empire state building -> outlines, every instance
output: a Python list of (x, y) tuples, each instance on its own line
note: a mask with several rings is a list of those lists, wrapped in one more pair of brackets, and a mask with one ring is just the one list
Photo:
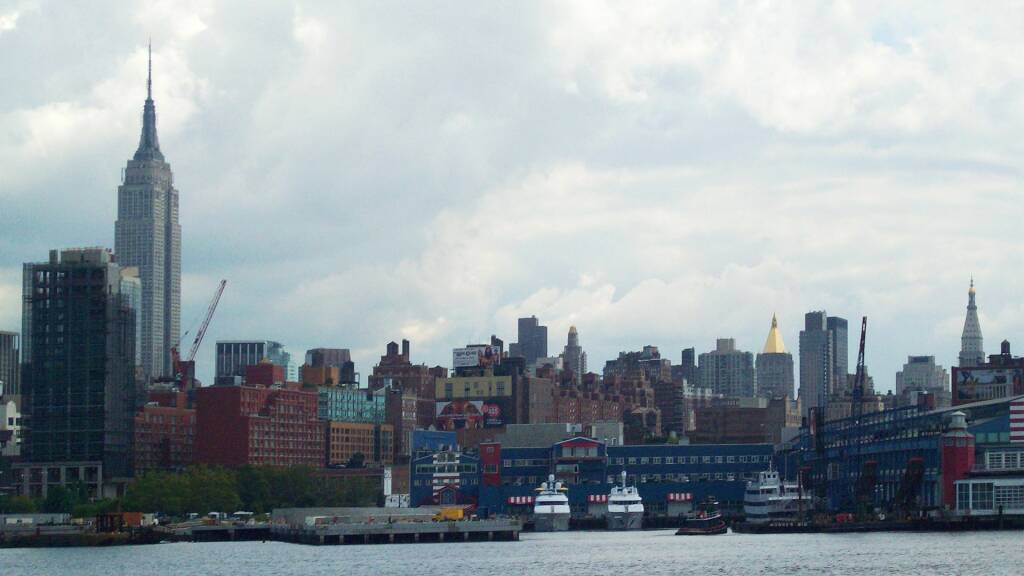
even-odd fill
[(144, 105), (142, 130), (138, 148), (132, 159), (128, 160), (122, 183), (118, 188), (118, 216), (115, 225), (115, 251), (121, 267), (137, 267), (141, 285), (140, 357), (146, 378), (172, 376), (170, 348), (178, 342), (180, 326), (181, 232), (178, 220), (178, 193), (173, 184), (173, 174), (160, 149), (157, 135), (155, 106), (152, 96), (152, 57), (150, 49), (147, 97)]

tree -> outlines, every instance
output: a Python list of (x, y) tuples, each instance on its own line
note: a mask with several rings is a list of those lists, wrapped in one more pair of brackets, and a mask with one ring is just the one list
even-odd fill
[(244, 509), (260, 515), (272, 508), (272, 500), (270, 476), (270, 469), (251, 466), (245, 466), (238, 470), (237, 477), (238, 493)]
[(189, 495), (188, 504), (191, 510), (202, 514), (210, 511), (231, 512), (236, 510), (240, 507), (241, 503), (238, 493), (236, 478), (234, 473), (224, 468), (197, 466), (188, 469), (186, 473), (187, 494)]
[(0, 496), (0, 513), (10, 514), (29, 513), (37, 512), (37, 507), (34, 501), (28, 497), (20, 496)]
[(346, 466), (348, 468), (363, 468), (365, 465), (365, 455), (360, 452), (355, 452), (350, 458)]
[(63, 486), (57, 485), (48, 488), (47, 493), (42, 505), (43, 512), (50, 513), (65, 513), (70, 514), (78, 503), (76, 495), (73, 491)]

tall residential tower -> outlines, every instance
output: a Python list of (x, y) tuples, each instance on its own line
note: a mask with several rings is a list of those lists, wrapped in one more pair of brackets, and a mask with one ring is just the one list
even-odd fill
[(141, 361), (145, 377), (150, 378), (172, 375), (170, 348), (178, 342), (180, 326), (181, 229), (178, 220), (178, 192), (173, 185), (173, 174), (160, 149), (157, 135), (155, 106), (152, 98), (151, 52), (142, 130), (138, 148), (124, 171), (122, 184), (118, 187), (118, 216), (115, 226), (115, 251), (118, 263), (124, 267), (137, 267), (141, 286)]

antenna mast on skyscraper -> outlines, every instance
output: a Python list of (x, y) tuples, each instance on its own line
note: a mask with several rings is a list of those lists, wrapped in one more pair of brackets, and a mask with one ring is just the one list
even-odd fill
[(152, 43), (150, 37), (148, 45), (148, 64), (147, 87), (147, 101), (152, 99), (151, 93), (152, 75)]

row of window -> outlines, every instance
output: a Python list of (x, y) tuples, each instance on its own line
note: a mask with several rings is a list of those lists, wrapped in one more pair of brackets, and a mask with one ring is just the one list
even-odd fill
[(416, 474), (431, 474), (448, 473), (475, 474), (478, 469), (477, 465), (469, 463), (463, 464), (454, 463), (452, 464), (422, 464), (416, 465)]
[(986, 453), (986, 468), (990, 470), (1014, 470), (1024, 468), (1024, 451), (991, 451)]
[(461, 481), (457, 478), (435, 478), (430, 480), (420, 480), (418, 479), (413, 481), (413, 485), (418, 487), (422, 486), (465, 485), (478, 485), (478, 480), (474, 478), (469, 478)]
[[(771, 455), (743, 455), (711, 456), (650, 457), (625, 457), (609, 458), (609, 464), (621, 466), (650, 465), (702, 464), (767, 463), (771, 461)], [(548, 466), (550, 462), (546, 459), (503, 459), (504, 468), (535, 466)]]
[[(627, 480), (628, 484), (667, 483), (695, 483), (713, 481), (721, 481), (754, 480), (755, 476), (754, 472), (734, 473), (720, 473), (680, 474), (650, 474), (628, 475)], [(502, 484), (506, 485), (523, 486), (531, 486), (539, 483), (542, 477), (536, 476), (517, 476), (506, 479)], [(607, 475), (606, 484), (616, 484), (621, 481), (621, 477), (617, 475)], [(566, 484), (577, 484), (573, 477), (565, 478)]]

